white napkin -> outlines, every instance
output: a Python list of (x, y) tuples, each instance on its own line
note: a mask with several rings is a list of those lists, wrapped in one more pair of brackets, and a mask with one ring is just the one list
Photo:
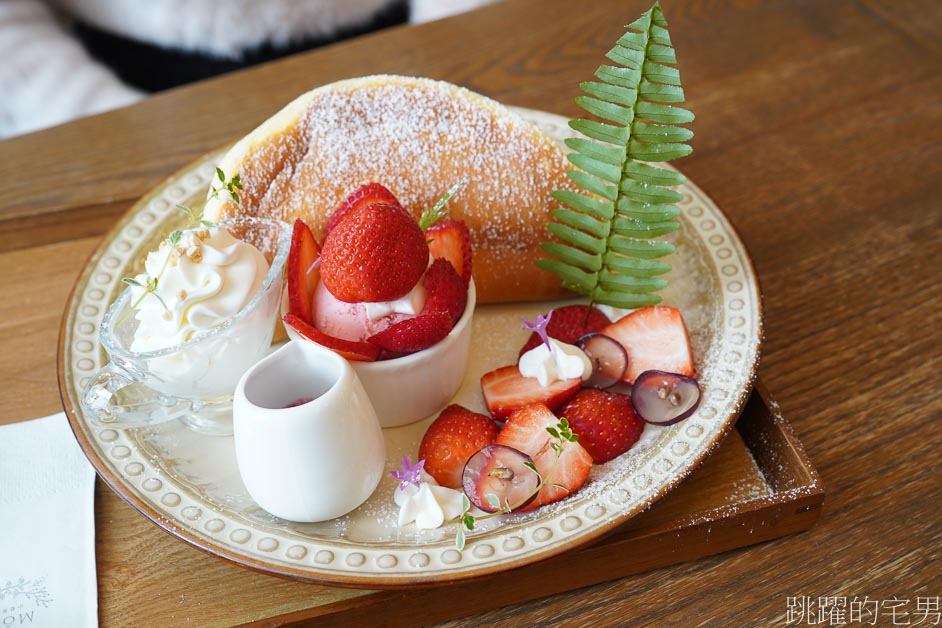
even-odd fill
[(58, 627), (63, 626), (97, 626), (97, 590), (94, 536), (94, 470), (84, 456), (73, 435), (64, 413), (0, 427), (0, 626)]

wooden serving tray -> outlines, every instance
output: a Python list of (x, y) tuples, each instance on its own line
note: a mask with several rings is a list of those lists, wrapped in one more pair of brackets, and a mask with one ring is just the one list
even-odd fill
[[(318, 597), (319, 603), (311, 608), (280, 614), (253, 625), (287, 624), (304, 621), (304, 625), (365, 625), (382, 616), (384, 625), (407, 626), (437, 622), (595, 584), (777, 538), (810, 528), (818, 520), (825, 494), (821, 479), (760, 379), (734, 428), (710, 457), (682, 485), (641, 515), (634, 517), (610, 535), (587, 547), (515, 570), (452, 585), (406, 591), (362, 591), (354, 598), (344, 595)], [(542, 583), (539, 589), (520, 585), (532, 580)]]

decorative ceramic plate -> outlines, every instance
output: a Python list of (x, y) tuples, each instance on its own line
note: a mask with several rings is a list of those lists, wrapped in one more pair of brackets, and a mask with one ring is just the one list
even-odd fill
[[(682, 186), (681, 228), (672, 235), (678, 250), (671, 259), (670, 286), (661, 293), (665, 303), (681, 308), (690, 331), (702, 393), (701, 407), (691, 417), (669, 428), (646, 427), (639, 444), (609, 463), (595, 466), (585, 487), (566, 499), (533, 512), (488, 521), (469, 535), (464, 551), (455, 550), (456, 524), (427, 532), (396, 525), (397, 511), (391, 498), (396, 483), (388, 474), (368, 502), (346, 516), (320, 524), (298, 524), (275, 518), (258, 507), (248, 495), (238, 474), (232, 437), (202, 436), (173, 421), (150, 428), (122, 430), (96, 426), (83, 415), (78, 401), (85, 382), (107, 361), (98, 341), (98, 327), (107, 308), (124, 287), (120, 278), (137, 273), (143, 258), (168, 233), (179, 218), (175, 203), (198, 203), (207, 190), (220, 154), (211, 155), (181, 171), (140, 200), (107, 236), (78, 279), (64, 318), (59, 347), (60, 389), (77, 440), (104, 481), (133, 507), (175, 536), (210, 553), (252, 569), (304, 581), (372, 588), (403, 587), (460, 580), (520, 566), (578, 547), (606, 533), (669, 492), (715, 448), (735, 420), (750, 391), (757, 365), (761, 334), (761, 302), (756, 277), (745, 248), (724, 215), (705, 194), (690, 182)], [(513, 362), (528, 334), (520, 323), (558, 304), (554, 303), (479, 306), (474, 316), (472, 351), (465, 380), (454, 401), (483, 412), (478, 380), (482, 373)], [(396, 469), (403, 454), (413, 458), (430, 419), (387, 431), (387, 470)], [(520, 109), (520, 113), (556, 140), (571, 135), (565, 118), (541, 112)]]

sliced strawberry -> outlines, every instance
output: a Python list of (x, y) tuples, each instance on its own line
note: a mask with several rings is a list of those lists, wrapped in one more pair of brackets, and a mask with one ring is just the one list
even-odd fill
[(448, 312), (453, 326), (462, 315), (466, 306), (468, 289), (465, 283), (448, 260), (439, 258), (435, 260), (426, 272), (424, 281), (427, 295), (423, 313), (442, 312)]
[(593, 463), (591, 455), (577, 442), (564, 442), (562, 454), (556, 462), (556, 453), (550, 443), (556, 440), (547, 432), (546, 427), (556, 427), (558, 419), (548, 407), (539, 403), (521, 407), (511, 414), (498, 435), (497, 444), (508, 446), (521, 451), (532, 458), (543, 479), (543, 485), (535, 500), (523, 510), (528, 510), (562, 499), (579, 489), (587, 479)]
[(472, 455), (483, 447), (493, 444), (498, 434), (498, 428), (494, 421), (485, 415), (473, 412), (457, 404), (453, 404), (445, 408), (427, 430), (421, 442), (418, 454), (419, 458), (425, 460), (424, 470), (434, 477), (439, 484), (460, 490), (462, 486), (462, 474), (465, 464)]
[(324, 237), (353, 210), (372, 203), (386, 203), (401, 207), (400, 203), (393, 193), (381, 184), (371, 182), (362, 185), (346, 198), (329, 217), (324, 230)]
[(580, 387), (582, 383), (581, 377), (558, 380), (545, 387), (541, 385), (537, 379), (523, 376), (516, 365), (509, 365), (484, 374), (481, 378), (481, 386), (484, 399), (490, 413), (498, 421), (503, 420), (515, 410), (524, 406), (535, 403), (542, 403), (552, 410), (558, 407), (573, 395)]
[[(570, 305), (554, 309), (550, 320), (546, 327), (548, 336), (568, 344), (575, 344), (576, 340), (588, 333), (598, 331), (611, 323), (610, 319), (602, 312), (596, 308), (583, 305)], [(542, 341), (537, 333), (533, 332), (519, 353), (520, 356), (539, 345)]]
[(629, 450), (640, 438), (645, 425), (644, 421), (635, 413), (630, 396), (592, 388), (584, 388), (579, 391), (556, 411), (558, 415), (567, 419), (573, 432), (579, 436), (579, 442), (589, 453), (596, 463), (604, 463)]
[(425, 232), (429, 242), (429, 250), (434, 258), (444, 258), (451, 262), (466, 284), (470, 282), (472, 271), (472, 253), (470, 233), (465, 223), (457, 219), (442, 219), (435, 223)]
[(384, 203), (372, 203), (354, 209), (330, 232), (323, 242), (320, 272), (321, 279), (334, 297), (345, 302), (375, 302), (395, 300), (407, 294), (418, 282), (428, 266), (429, 251), (425, 236), (414, 219), (397, 206)]
[(406, 319), (392, 325), (380, 332), (368, 338), (368, 342), (385, 351), (395, 354), (404, 354), (413, 353), (429, 347), (437, 343), (446, 337), (453, 327), (450, 314), (446, 312), (434, 312)]
[(635, 311), (604, 328), (601, 332), (615, 339), (625, 348), (629, 358), (629, 367), (622, 379), (625, 383), (632, 383), (642, 372), (653, 369), (689, 376), (694, 376), (694, 364), (688, 331), (680, 311), (675, 308), (667, 306), (648, 306)]
[(380, 353), (380, 348), (368, 342), (351, 341), (338, 338), (325, 334), (289, 311), (283, 318), (284, 323), (290, 326), (301, 335), (314, 342), (334, 351), (350, 361), (375, 361)]
[(297, 219), (293, 226), (292, 236), (287, 265), (288, 311), (296, 315), (306, 323), (313, 324), (312, 305), (314, 290), (318, 281), (318, 269), (315, 263), (320, 255), (320, 250), (309, 227), (301, 219)]

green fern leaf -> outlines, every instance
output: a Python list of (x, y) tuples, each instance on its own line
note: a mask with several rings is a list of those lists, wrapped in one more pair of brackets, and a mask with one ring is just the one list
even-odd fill
[(595, 217), (601, 220), (611, 220), (615, 213), (615, 211), (612, 205), (596, 198), (576, 193), (569, 190), (557, 190), (552, 193), (553, 198), (564, 204), (578, 211)]
[(660, 5), (656, 4), (627, 27), (627, 31), (605, 55), (608, 62), (597, 69), (595, 79), (579, 84), (584, 96), (576, 97), (576, 103), (594, 119), (582, 118), (570, 121), (570, 127), (583, 136), (566, 140), (569, 161), (576, 167), (568, 172), (570, 178), (584, 193), (557, 189), (552, 196), (566, 207), (553, 211), (553, 221), (546, 228), (557, 239), (542, 245), (549, 257), (538, 260), (536, 266), (559, 275), (564, 287), (589, 296), (590, 302), (628, 308), (657, 304), (660, 300), (656, 293), (668, 284), (662, 276), (670, 270), (669, 264), (658, 260), (674, 252), (674, 245), (659, 238), (676, 230), (681, 194), (672, 188), (686, 181), (681, 173), (649, 164), (689, 155), (692, 131), (684, 126), (695, 118), (690, 111), (678, 105), (685, 100), (675, 53)]
[(605, 223), (590, 216), (580, 212), (564, 209), (554, 210), (553, 215), (559, 223), (570, 226), (598, 239), (603, 239), (607, 234), (607, 229)]
[(677, 206), (635, 202), (623, 196), (618, 202), (618, 212), (629, 217), (635, 217), (650, 220), (665, 220), (673, 218), (681, 214)]
[(621, 168), (618, 166), (607, 164), (588, 156), (578, 153), (570, 153), (567, 157), (570, 162), (590, 174), (610, 183), (617, 184), (621, 181)]
[(624, 162), (627, 151), (625, 147), (618, 147), (591, 141), (580, 138), (569, 138), (565, 142), (568, 147), (575, 151), (594, 158), (609, 164), (621, 167)]
[(666, 204), (679, 202), (683, 196), (675, 190), (655, 184), (644, 182), (640, 182), (633, 178), (631, 179), (625, 179), (620, 186), (622, 191), (628, 196), (646, 204)]
[(603, 263), (609, 270), (626, 273), (638, 277), (650, 277), (664, 274), (671, 269), (670, 265), (662, 262), (622, 256), (610, 251), (603, 257)]

